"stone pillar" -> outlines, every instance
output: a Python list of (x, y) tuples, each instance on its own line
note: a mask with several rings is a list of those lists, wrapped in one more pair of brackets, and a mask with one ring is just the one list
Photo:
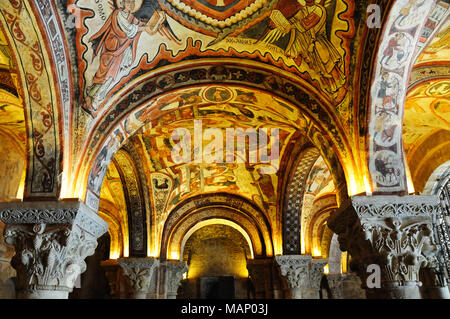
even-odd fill
[(108, 230), (108, 224), (95, 213), (82, 203), (77, 201), (63, 201), (59, 202), (22, 202), (0, 203), (0, 220), (5, 223), (4, 235), (6, 243), (14, 246), (16, 252), (11, 261), (11, 266), (17, 270), (17, 286), (18, 298), (27, 299), (67, 299), (69, 294), (73, 289), (77, 277), (86, 270), (85, 258), (93, 254), (97, 246), (97, 239)]
[[(421, 283), (419, 279), (419, 271), (421, 267), (434, 267), (436, 263), (436, 247), (432, 229), (432, 217), (436, 209), (440, 209), (439, 198), (432, 196), (383, 196), (355, 196), (342, 205), (328, 220), (328, 227), (338, 234), (338, 238), (341, 250), (349, 252), (352, 258), (351, 267), (358, 274), (366, 291), (367, 298), (408, 299), (420, 298), (419, 287)], [(368, 275), (372, 276), (373, 271), (367, 269), (370, 264), (378, 265), (381, 272), (381, 288), (367, 287)]]
[(169, 260), (165, 262), (166, 271), (165, 284), (165, 294), (167, 299), (176, 299), (178, 289), (181, 283), (182, 278), (184, 273), (188, 272), (188, 267), (186, 262), (184, 261)]
[(423, 284), (420, 288), (420, 291), (422, 299), (450, 299), (450, 293), (447, 281), (445, 277), (442, 273), (438, 271), (436, 266), (436, 268), (421, 268), (420, 273), (421, 280)]
[(159, 265), (159, 260), (153, 257), (148, 257), (146, 258), (122, 258), (118, 259), (118, 264), (122, 267), (124, 275), (125, 275), (129, 282), (129, 285), (131, 289), (131, 299), (147, 299), (147, 295), (150, 283), (154, 276), (155, 270)]
[(255, 299), (267, 299), (272, 298), (271, 289), (272, 270), (273, 264), (273, 259), (248, 259), (247, 262), (247, 267), (249, 274), (250, 279), (255, 289)]
[(106, 278), (107, 278), (110, 290), (110, 293), (111, 299), (119, 299), (120, 293), (120, 273), (119, 271), (120, 267), (115, 259), (109, 259), (111, 260), (106, 260), (101, 262), (101, 266), (104, 270)]
[(281, 276), (283, 277), (287, 287), (285, 297), (289, 299), (320, 299), (320, 283), (323, 276), (323, 269), (327, 262), (327, 259), (314, 259), (309, 255), (284, 255), (275, 257), (276, 263), (278, 264)]

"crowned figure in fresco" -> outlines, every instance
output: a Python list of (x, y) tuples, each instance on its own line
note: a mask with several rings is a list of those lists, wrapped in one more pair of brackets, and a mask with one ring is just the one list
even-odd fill
[(137, 19), (133, 14), (140, 8), (136, 6), (135, 0), (122, 0), (117, 2), (119, 7), (114, 10), (100, 30), (90, 38), (89, 42), (93, 42), (98, 45), (94, 50), (94, 58), (99, 56), (99, 66), (92, 80), (92, 85), (87, 88), (85, 103), (83, 107), (90, 114), (97, 111), (98, 105), (107, 95), (121, 73), (128, 70), (131, 66), (135, 59), (137, 46), (142, 31), (146, 31), (150, 34), (154, 34), (165, 20), (165, 15), (159, 11), (155, 11), (152, 17), (145, 23)]

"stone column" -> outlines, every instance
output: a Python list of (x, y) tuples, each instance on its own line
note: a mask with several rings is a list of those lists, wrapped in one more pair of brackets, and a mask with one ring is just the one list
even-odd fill
[(281, 276), (284, 278), (287, 288), (285, 297), (289, 299), (320, 299), (320, 283), (323, 276), (323, 269), (327, 262), (327, 259), (314, 259), (309, 255), (284, 255), (275, 257), (276, 263), (278, 264)]
[[(439, 198), (432, 196), (383, 196), (354, 196), (341, 206), (336, 213), (332, 214), (328, 222), (328, 227), (338, 234), (338, 238), (341, 250), (349, 252), (352, 258), (351, 267), (359, 276), (366, 291), (367, 298), (383, 298), (392, 299), (420, 298), (419, 287), (421, 283), (419, 279), (419, 271), (421, 267), (434, 267), (436, 263), (436, 247), (432, 229), (432, 217), (436, 209), (440, 209)], [(380, 276), (381, 288), (367, 287), (367, 281), (369, 274), (373, 278), (374, 271), (368, 269), (368, 265), (379, 265), (381, 272)]]
[(184, 261), (169, 260), (165, 262), (166, 269), (165, 290), (167, 299), (176, 299), (178, 289), (181, 283), (182, 278), (184, 273), (188, 272), (188, 267), (186, 262)]
[(267, 299), (272, 298), (270, 291), (271, 291), (271, 285), (272, 273), (271, 269), (273, 265), (273, 259), (248, 259), (247, 262), (247, 267), (249, 274), (250, 279), (255, 289), (255, 299)]
[(76, 278), (86, 270), (85, 258), (93, 254), (97, 246), (97, 238), (106, 232), (109, 225), (95, 213), (82, 203), (77, 201), (62, 201), (58, 202), (22, 202), (0, 203), (0, 220), (6, 224), (4, 231), (5, 242), (15, 247), (15, 254), (11, 261), (11, 266), (17, 270), (17, 286), (18, 298), (27, 299), (67, 299), (74, 286)]
[(159, 259), (152, 257), (148, 257), (146, 258), (122, 258), (118, 259), (118, 263), (122, 268), (124, 274), (128, 280), (131, 290), (131, 295), (132, 299), (147, 299), (147, 295), (149, 286), (152, 279), (154, 275), (155, 270), (159, 265)]

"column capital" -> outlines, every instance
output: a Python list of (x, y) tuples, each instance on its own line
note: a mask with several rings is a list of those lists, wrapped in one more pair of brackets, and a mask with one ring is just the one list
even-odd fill
[(365, 286), (367, 274), (367, 265), (376, 264), (380, 266), (382, 272), (381, 277), (382, 287), (420, 286), (419, 275), (420, 267), (434, 267), (437, 261), (436, 256), (437, 248), (433, 234), (432, 216), (440, 209), (440, 202), (438, 196), (399, 196), (381, 195), (379, 196), (356, 196), (351, 198), (338, 209), (328, 220), (328, 227), (338, 234), (341, 250), (350, 252), (357, 271)]
[(289, 288), (294, 289), (298, 288), (307, 289), (320, 289), (320, 281), (323, 275), (323, 269), (327, 262), (327, 259), (315, 259), (310, 255), (283, 255), (274, 257), (279, 267), (281, 275), (284, 277)]
[(155, 270), (159, 265), (160, 263), (158, 259), (153, 257), (148, 257), (144, 258), (122, 258), (118, 259), (118, 263), (122, 268), (125, 276), (128, 278), (133, 295), (135, 299), (144, 299), (147, 292)]
[(76, 278), (86, 270), (85, 258), (93, 254), (97, 246), (97, 238), (106, 232), (108, 228), (108, 224), (81, 202), (73, 201), (66, 202), (22, 202), (0, 203), (0, 220), (5, 223), (4, 235), (6, 243), (15, 246), (16, 253), (10, 262), (17, 272), (17, 286), (20, 298), (67, 298), (69, 292), (73, 289)]
[(46, 224), (61, 225), (74, 224), (98, 238), (108, 230), (108, 224), (94, 211), (82, 202), (75, 200), (68, 200), (66, 201), (43, 201), (21, 202), (6, 202), (0, 203), (0, 220), (7, 225), (30, 224)]
[(247, 268), (249, 275), (251, 281), (255, 289), (255, 299), (264, 299), (271, 295), (269, 291), (271, 288), (272, 270), (274, 262), (273, 258), (265, 258), (261, 259), (247, 259)]
[(185, 273), (188, 271), (188, 264), (184, 261), (171, 260), (167, 260), (165, 263), (167, 270), (167, 279), (166, 294), (168, 299), (175, 299), (177, 294), (178, 288), (180, 286), (183, 275)]

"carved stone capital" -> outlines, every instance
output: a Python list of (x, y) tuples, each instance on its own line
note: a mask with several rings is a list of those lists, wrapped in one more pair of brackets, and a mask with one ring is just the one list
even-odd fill
[(122, 258), (118, 259), (118, 264), (122, 267), (124, 275), (128, 278), (134, 299), (145, 299), (149, 287), (155, 271), (159, 265), (159, 259), (152, 257), (145, 258)]
[(328, 227), (338, 234), (338, 238), (341, 250), (350, 252), (353, 262), (352, 266), (358, 273), (365, 285), (367, 276), (367, 265), (376, 264), (380, 266), (382, 286), (389, 287), (420, 285), (419, 276), (420, 267), (433, 267), (436, 263), (436, 255), (437, 247), (433, 236), (432, 217), (434, 211), (440, 209), (439, 198), (432, 196), (358, 196), (352, 198), (328, 219)]
[(166, 285), (167, 299), (176, 299), (177, 291), (181, 283), (182, 278), (184, 273), (188, 272), (188, 266), (185, 261), (181, 261), (168, 260), (166, 263), (167, 278)]
[(345, 276), (344, 274), (327, 274), (326, 276), (328, 284), (331, 294), (332, 295), (328, 297), (331, 299), (344, 299), (344, 291), (343, 283)]
[(275, 257), (276, 263), (278, 264), (281, 276), (284, 278), (289, 289), (291, 289), (293, 298), (318, 298), (320, 286), (320, 282), (323, 276), (323, 267), (327, 264), (327, 259), (314, 259), (309, 255), (284, 255)]
[[(97, 246), (97, 238), (107, 231), (108, 227), (107, 223), (94, 213), (81, 202), (42, 202), (36, 203), (32, 202), (0, 203), (0, 218), (5, 224), (4, 235), (6, 243), (14, 246), (16, 253), (10, 262), (17, 272), (17, 287), (21, 298), (67, 298), (69, 292), (73, 289), (76, 278), (86, 270), (85, 258), (93, 254)], [(52, 207), (41, 211), (41, 207)]]

